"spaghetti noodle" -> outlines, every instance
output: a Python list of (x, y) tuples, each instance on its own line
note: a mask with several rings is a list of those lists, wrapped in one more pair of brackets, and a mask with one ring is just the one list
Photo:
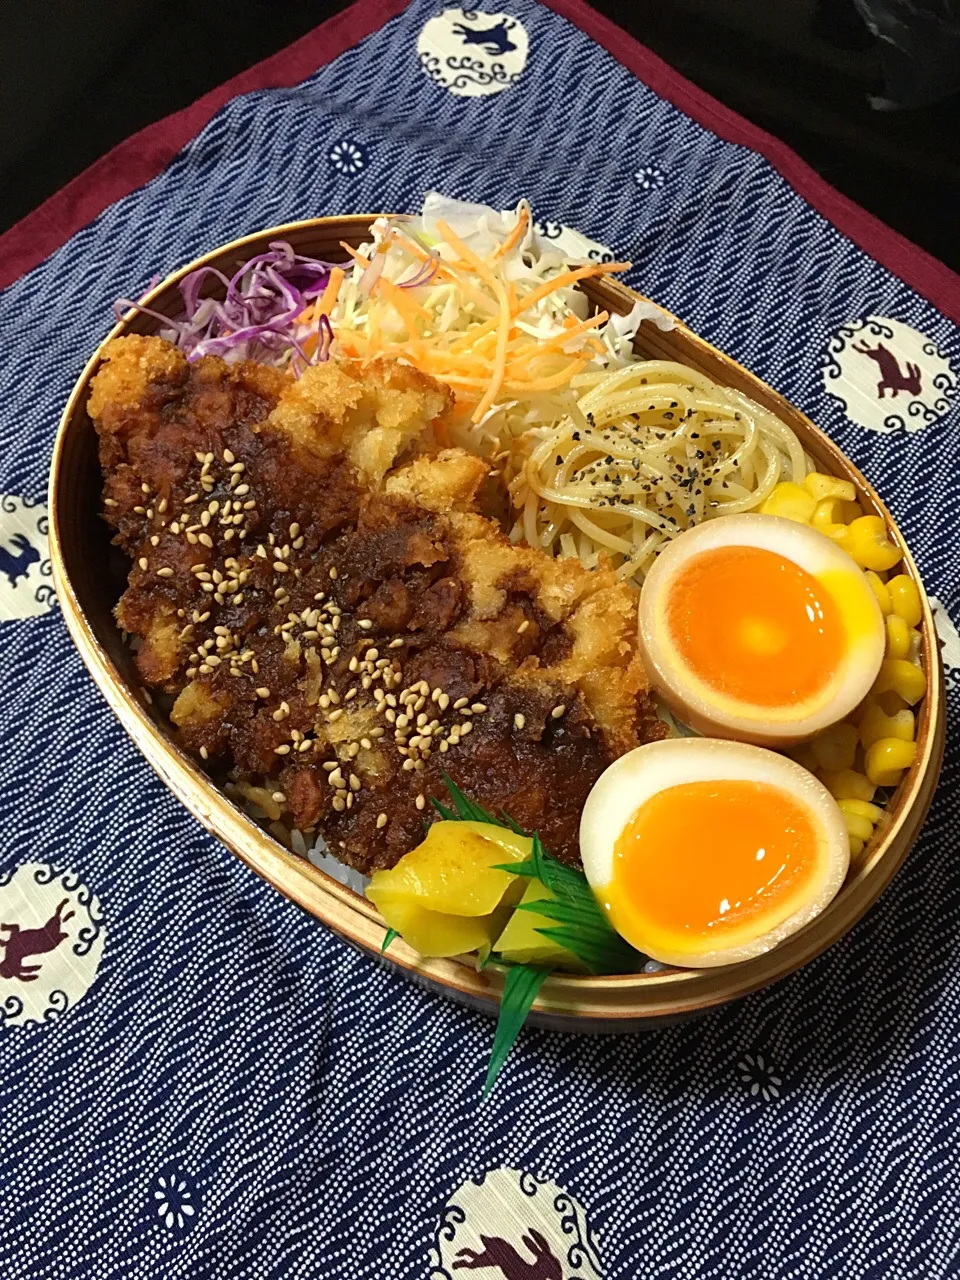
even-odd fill
[(640, 584), (663, 543), (708, 518), (756, 509), (783, 478), (801, 482), (808, 469), (802, 447), (793, 432), (773, 415), (737, 391), (716, 384), (695, 369), (668, 361), (640, 361), (615, 372), (586, 373), (574, 381), (578, 389), (587, 387), (571, 413), (558, 426), (528, 431), (508, 456), (511, 496), (518, 515), (510, 536), (559, 555), (577, 556), (586, 567), (595, 567), (600, 555), (610, 556), (619, 577)]

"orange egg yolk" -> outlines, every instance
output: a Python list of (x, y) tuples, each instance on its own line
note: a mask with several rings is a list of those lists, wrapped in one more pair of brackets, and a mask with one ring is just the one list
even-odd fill
[(820, 854), (817, 830), (808, 810), (784, 789), (749, 780), (690, 781), (664, 789), (641, 804), (615, 843), (612, 882), (606, 893), (613, 924), (641, 949), (708, 951), (755, 940), (798, 910), (817, 874)]
[(767, 707), (799, 705), (826, 689), (844, 655), (846, 637), (840, 613), (831, 595), (810, 573), (791, 561), (767, 549), (745, 546), (714, 548), (692, 558), (677, 574), (670, 586), (666, 614), (671, 640), (682, 659), (710, 688), (738, 701)]

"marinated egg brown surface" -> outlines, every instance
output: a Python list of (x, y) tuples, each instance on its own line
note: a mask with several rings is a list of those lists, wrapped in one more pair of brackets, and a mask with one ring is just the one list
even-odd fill
[(87, 405), (99, 435), (106, 518), (133, 565), (117, 609), (118, 624), (142, 642), (135, 658), (144, 683), (176, 696), (171, 715), (185, 746), (284, 826), (322, 834), (335, 854), (362, 871), (389, 866), (421, 840), (430, 796), (442, 797), (444, 771), (483, 806), (506, 811), (564, 861), (579, 864), (577, 825), (590, 788), (612, 759), (666, 732), (654, 713), (637, 644), (635, 595), (612, 574), (511, 544), (477, 508), (488, 464), (460, 450), (438, 450), (427, 441), (451, 403), (450, 391), (409, 367), (381, 360), (365, 368), (334, 362), (309, 369), (296, 382), (277, 369), (204, 357), (193, 364), (159, 338), (127, 337), (108, 344)]

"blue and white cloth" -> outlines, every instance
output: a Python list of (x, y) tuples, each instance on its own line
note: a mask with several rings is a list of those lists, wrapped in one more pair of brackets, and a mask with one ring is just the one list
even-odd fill
[[(858, 426), (828, 386), (836, 334), (888, 319), (916, 333), (948, 370), (960, 371), (960, 329), (813, 210), (759, 154), (721, 140), (655, 94), (565, 19), (530, 0), (495, 0), (445, 19), (470, 31), (499, 24), (521, 59), (496, 93), (452, 89), (417, 44), (427, 23), (445, 15), (436, 0), (416, 0), (404, 13), (293, 89), (256, 92), (230, 101), (159, 177), (119, 202), (0, 296), (0, 533), (0, 735), (0, 924), (19, 924), (0, 939), (0, 1274), (7, 1280), (371, 1280), (588, 1280), (945, 1280), (960, 1273), (960, 744), (960, 672), (952, 670), (948, 754), (942, 783), (919, 844), (876, 908), (828, 954), (773, 989), (669, 1030), (606, 1039), (524, 1031), (492, 1097), (480, 1103), (493, 1023), (412, 986), (388, 966), (356, 952), (262, 883), (180, 807), (122, 732), (77, 656), (48, 587), (43, 500), (57, 418), (85, 361), (112, 323), (111, 303), (213, 246), (264, 226), (329, 212), (417, 209), (427, 188), (505, 208), (525, 194), (544, 221), (575, 227), (635, 265), (628, 279), (795, 401), (855, 459), (889, 503), (939, 604), (948, 661), (959, 667), (960, 572), (960, 409), (946, 374), (942, 406), (889, 431)], [(478, 1183), (493, 1188), (505, 1169), (536, 1210), (509, 1252), (458, 1233)], [(63, 969), (50, 1002), (38, 999), (47, 965)], [(485, 1235), (502, 1238), (513, 1218), (505, 1211)]]

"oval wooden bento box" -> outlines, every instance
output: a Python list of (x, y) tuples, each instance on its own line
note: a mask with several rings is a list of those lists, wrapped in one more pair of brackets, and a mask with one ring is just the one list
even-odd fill
[[(111, 615), (123, 582), (107, 570), (113, 552), (99, 514), (100, 477), (94, 430), (85, 410), (89, 386), (99, 362), (99, 351), (88, 362), (65, 408), (55, 445), (50, 481), (50, 538), (54, 581), (65, 618), (85, 663), (116, 715), (163, 780), (203, 824), (264, 879), (346, 939), (374, 955), (378, 954), (386, 929), (372, 905), (275, 841), (234, 805), (175, 744), (167, 723), (144, 698), (132, 660)], [(923, 590), (923, 660), (929, 691), (919, 709), (918, 755), (872, 839), (837, 898), (814, 922), (763, 957), (732, 967), (613, 977), (552, 976), (541, 990), (533, 1020), (558, 1029), (588, 1032), (631, 1030), (669, 1022), (737, 998), (784, 977), (816, 957), (850, 929), (887, 886), (912, 846), (931, 802), (941, 763), (945, 733), (942, 666), (930, 609)], [(800, 411), (746, 370), (678, 322), (669, 332), (644, 322), (635, 343), (643, 357), (673, 359), (700, 369), (718, 382), (738, 388), (790, 424), (819, 468), (854, 481), (864, 510), (882, 515), (894, 540), (904, 545), (892, 518), (862, 474)], [(200, 265), (214, 265), (229, 274), (274, 239), (288, 239), (298, 251), (335, 261), (346, 257), (339, 243), (362, 244), (374, 215), (314, 219), (278, 227), (236, 241), (196, 260), (151, 290), (144, 304), (169, 315), (178, 308), (178, 280)], [(389, 961), (435, 990), (471, 1006), (495, 1012), (502, 980), (493, 969), (478, 973), (469, 961), (424, 959), (397, 939), (389, 948)], [(613, 312), (628, 312), (638, 295), (606, 278), (586, 288), (592, 300)], [(157, 323), (138, 314), (116, 325), (109, 336), (156, 331)], [(907, 549), (903, 568), (920, 583)]]

